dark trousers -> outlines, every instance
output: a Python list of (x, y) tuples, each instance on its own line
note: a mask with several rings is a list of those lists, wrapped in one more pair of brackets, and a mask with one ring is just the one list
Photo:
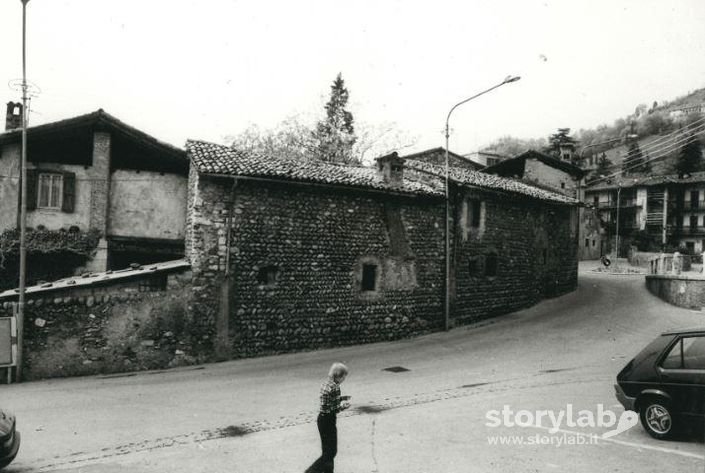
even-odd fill
[(333, 473), (334, 469), (334, 458), (337, 453), (337, 437), (336, 414), (318, 414), (317, 424), (321, 440), (322, 454), (306, 471), (306, 473)]

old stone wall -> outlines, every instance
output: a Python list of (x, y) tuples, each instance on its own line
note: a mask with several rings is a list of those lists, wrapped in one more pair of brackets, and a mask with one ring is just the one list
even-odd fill
[[(199, 176), (199, 185), (189, 190), (189, 221), (193, 222), (188, 243), (194, 277), (194, 321), (215, 340), (218, 328), (227, 327), (231, 356), (244, 356), (394, 339), (442, 329), (444, 322), (445, 253), (444, 222), (445, 207), (442, 199), (414, 198), (349, 190), (241, 180), (231, 201), (232, 180)], [(530, 306), (545, 297), (557, 296), (577, 287), (577, 209), (475, 190), (459, 196), (456, 218), (459, 223), (452, 237), (455, 284), (451, 286), (453, 322), (459, 325)], [(219, 309), (230, 288), (227, 321)], [(229, 263), (231, 277), (225, 281), (226, 259)], [(228, 248), (228, 221), (233, 231)]]
[(232, 239), (230, 247), (231, 292), (228, 328), (233, 357), (395, 339), (439, 329), (442, 325), (444, 285), (443, 201), (439, 199), (423, 199), (315, 187), (239, 181), (231, 214), (229, 207), (232, 180), (218, 181), (201, 177), (197, 195), (191, 195), (194, 233), (191, 245), (196, 319), (214, 328), (226, 261), (227, 221), (232, 221)]
[(676, 306), (699, 310), (705, 307), (705, 277), (696, 274), (690, 275), (676, 275), (648, 274), (645, 278), (647, 289), (653, 294), (665, 301)]
[[(27, 294), (27, 302), (24, 327), (24, 371), (26, 379), (34, 379), (163, 368), (202, 361), (194, 353), (193, 347), (199, 334), (192, 330), (188, 307), (190, 303), (190, 271), (152, 273), (119, 282), (109, 282), (99, 285)], [(12, 316), (12, 303), (6, 300), (0, 302), (0, 316)]]
[(571, 216), (577, 210), (568, 206), (553, 205), (533, 200), (520, 200), (509, 196), (477, 191), (464, 191), (458, 196), (457, 223), (454, 237), (457, 249), (452, 257), (456, 281), (455, 298), (452, 310), (455, 325), (465, 324), (489, 317), (517, 310), (534, 304), (546, 297), (552, 297), (574, 290), (577, 284), (577, 217)]

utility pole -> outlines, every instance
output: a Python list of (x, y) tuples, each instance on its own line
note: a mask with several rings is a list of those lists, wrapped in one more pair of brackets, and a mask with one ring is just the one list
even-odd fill
[(22, 139), (21, 150), (21, 197), (20, 220), (20, 250), (19, 273), (19, 290), (17, 320), (17, 349), (16, 372), (16, 381), (22, 381), (23, 351), (23, 333), (25, 309), (26, 258), (26, 223), (27, 201), (27, 106), (28, 99), (27, 92), (26, 61), (26, 7), (29, 0), (21, 0), (22, 4)]

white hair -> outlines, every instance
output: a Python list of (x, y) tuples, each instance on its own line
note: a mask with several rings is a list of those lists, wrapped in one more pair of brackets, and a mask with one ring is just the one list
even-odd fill
[(337, 380), (348, 374), (348, 369), (346, 365), (340, 362), (335, 362), (337, 363), (333, 363), (329, 371), (329, 377), (333, 378)]

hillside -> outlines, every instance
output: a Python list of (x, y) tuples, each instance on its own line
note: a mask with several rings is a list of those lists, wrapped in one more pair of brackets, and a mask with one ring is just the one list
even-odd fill
[[(596, 170), (599, 157), (604, 154), (610, 164), (610, 168), (606, 170), (607, 174), (621, 171), (624, 157), (627, 153), (627, 139), (636, 135), (639, 147), (647, 159), (651, 160), (651, 174), (661, 174), (672, 173), (682, 145), (692, 139), (691, 134), (705, 143), (705, 88), (701, 88), (667, 102), (637, 105), (633, 114), (615, 120), (612, 125), (603, 124), (591, 129), (581, 129), (572, 135), (578, 142), (576, 150), (578, 163), (585, 169)], [(522, 140), (511, 137), (502, 137), (481, 150), (507, 156), (513, 156), (547, 142), (545, 138)], [(637, 176), (641, 173), (631, 172)]]

